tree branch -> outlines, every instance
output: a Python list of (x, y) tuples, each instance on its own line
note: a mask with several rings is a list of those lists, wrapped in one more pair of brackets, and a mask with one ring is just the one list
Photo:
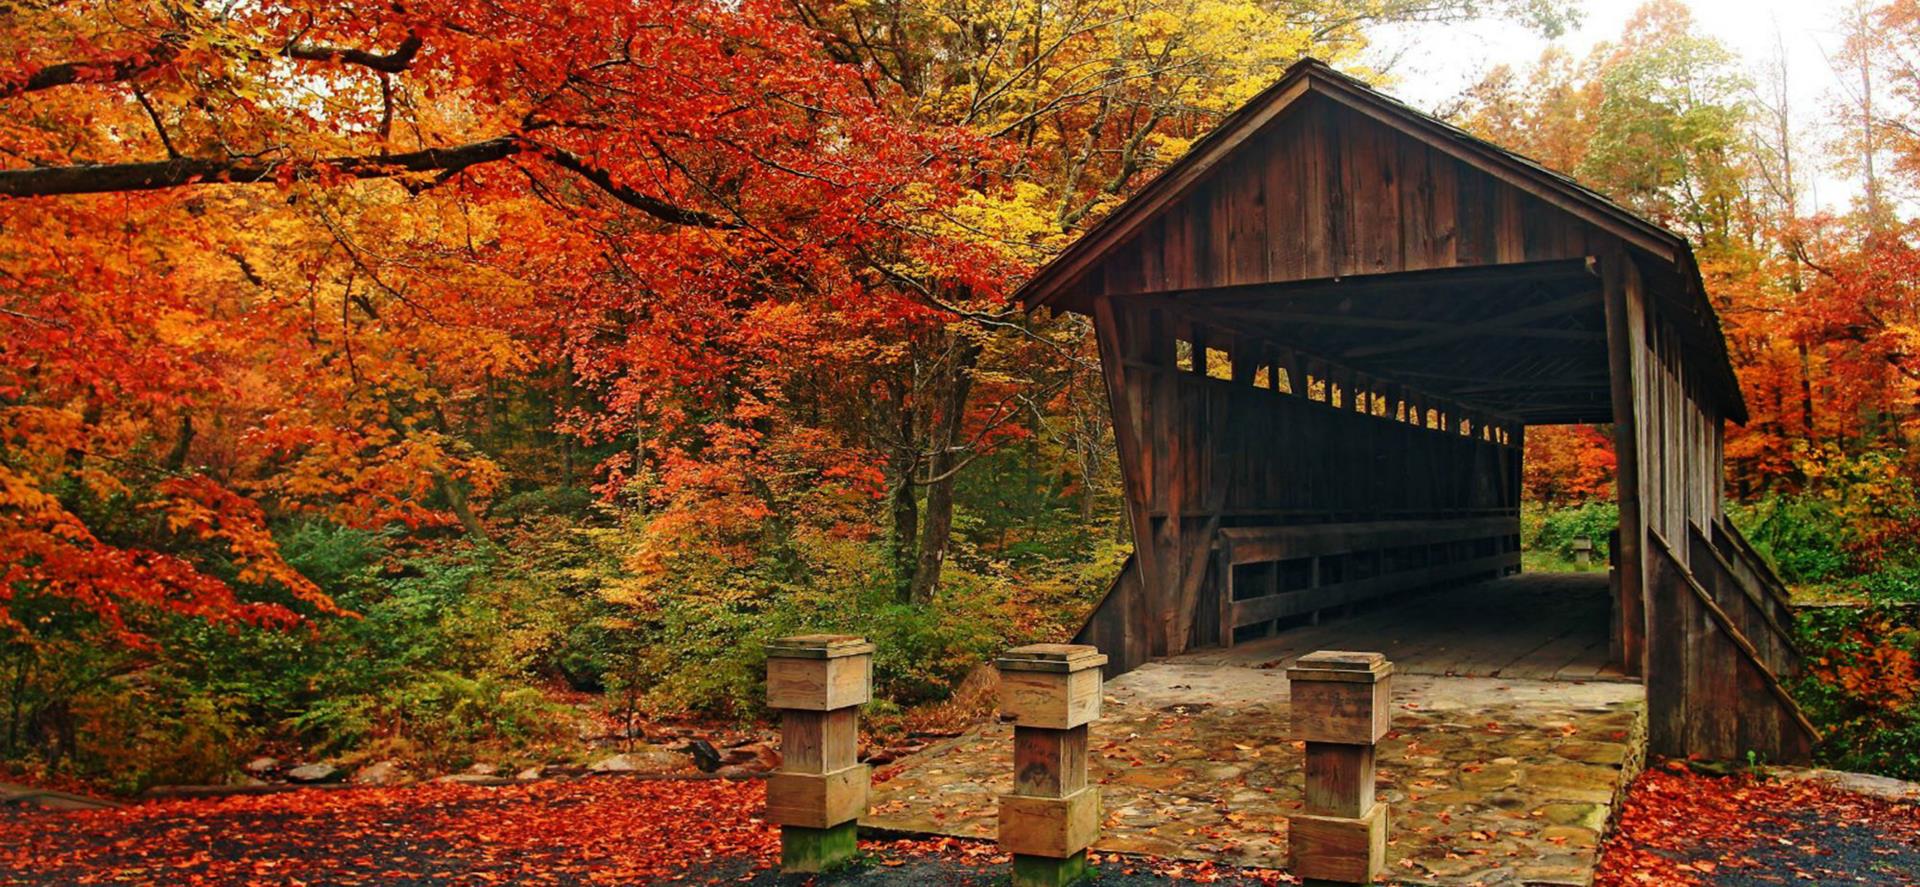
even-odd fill
[(736, 223), (706, 212), (680, 207), (616, 182), (606, 170), (588, 164), (581, 158), (561, 148), (544, 146), (538, 150), (556, 164), (575, 173), (627, 205), (664, 221), (687, 226), (717, 229), (732, 229), (741, 227)]
[(176, 42), (168, 38), (147, 51), (112, 60), (64, 62), (48, 65), (20, 80), (0, 82), (0, 98), (6, 98), (66, 85), (109, 83), (125, 81), (166, 64), (179, 51)]
[(740, 224), (700, 210), (683, 207), (616, 182), (610, 173), (561, 148), (530, 143), (521, 136), (508, 135), (452, 146), (376, 156), (342, 156), (306, 162), (264, 160), (257, 158), (179, 158), (161, 161), (0, 170), (0, 198), (55, 196), (160, 190), (199, 184), (246, 184), (275, 180), (285, 169), (302, 178), (321, 168), (352, 179), (378, 179), (422, 172), (442, 172), (435, 185), (467, 168), (525, 153), (540, 155), (583, 178), (621, 202), (663, 222), (685, 226), (727, 230), (738, 228)]
[(352, 64), (389, 74), (403, 73), (408, 68), (423, 46), (423, 39), (416, 33), (410, 32), (393, 51), (383, 54), (362, 49), (303, 44), (292, 44), (283, 49), (281, 54), (290, 58), (311, 61)]
[(325, 168), (355, 179), (394, 177), (405, 173), (460, 169), (505, 158), (525, 150), (518, 136), (502, 136), (461, 145), (380, 156), (351, 156), (322, 159), (307, 164), (291, 161), (268, 161), (255, 158), (184, 158), (162, 161), (116, 164), (81, 164), (71, 166), (0, 170), (0, 197), (25, 197), (158, 190), (202, 183), (248, 183), (272, 180), (282, 169)]

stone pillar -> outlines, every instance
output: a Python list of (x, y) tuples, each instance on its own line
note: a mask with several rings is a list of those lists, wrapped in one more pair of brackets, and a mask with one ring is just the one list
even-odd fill
[(1375, 799), (1375, 746), (1388, 730), (1392, 666), (1381, 653), (1319, 651), (1300, 658), (1288, 671), (1291, 695), (1292, 739), (1305, 741), (1305, 812), (1290, 819), (1289, 864), (1293, 874), (1310, 883), (1366, 884), (1382, 873), (1385, 867), (1386, 807)]
[(995, 662), (1001, 674), (1001, 715), (1014, 723), (1014, 792), (1001, 796), (999, 810), (999, 843), (1013, 855), (1013, 887), (1063, 887), (1087, 877), (1086, 850), (1099, 834), (1099, 790), (1088, 782), (1088, 725), (1101, 715), (1102, 671), (1108, 658), (1089, 645), (1038, 644), (1011, 649)]
[(868, 766), (858, 763), (858, 707), (870, 699), (872, 644), (856, 636), (817, 634), (783, 638), (768, 644), (768, 705), (781, 712), (781, 770), (769, 776), (766, 786), (768, 819), (781, 826), (782, 870), (791, 873), (818, 873), (850, 859), (857, 850), (857, 818), (866, 812), (869, 786)]

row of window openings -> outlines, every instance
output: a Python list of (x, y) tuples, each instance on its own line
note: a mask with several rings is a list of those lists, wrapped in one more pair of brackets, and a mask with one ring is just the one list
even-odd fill
[[(1450, 428), (1449, 418), (1444, 411), (1430, 407), (1425, 410), (1424, 422), (1418, 408), (1409, 416), (1407, 403), (1376, 392), (1354, 392), (1352, 407), (1357, 412), (1436, 430)], [(1233, 382), (1232, 358), (1228, 351), (1210, 347), (1204, 349), (1204, 368), (1195, 367), (1195, 348), (1189, 340), (1175, 339), (1176, 368), (1184, 372), (1200, 372), (1209, 378)], [(1298, 393), (1287, 369), (1261, 363), (1254, 370), (1252, 383), (1255, 388), (1273, 390), (1288, 394)], [(1347, 392), (1327, 380), (1307, 375), (1305, 397), (1338, 408), (1346, 408)], [(1458, 422), (1458, 434), (1502, 444), (1511, 443), (1506, 429), (1484, 424), (1478, 426), (1469, 418), (1461, 417)]]

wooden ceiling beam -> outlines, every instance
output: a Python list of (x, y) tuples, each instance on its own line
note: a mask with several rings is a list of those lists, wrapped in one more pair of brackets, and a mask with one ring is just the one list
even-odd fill
[[(1244, 320), (1261, 325), (1293, 325), (1322, 326), (1379, 330), (1396, 330), (1434, 332), (1484, 326), (1484, 322), (1430, 320), (1289, 311), (1271, 311), (1242, 308), (1215, 309), (1220, 316)], [(1604, 330), (1541, 328), (1537, 327), (1500, 328), (1499, 334), (1562, 341), (1605, 342)]]
[[(1408, 337), (1391, 343), (1351, 348), (1341, 354), (1347, 358), (1361, 358), (1394, 353), (1445, 344), (1486, 334), (1510, 334), (1524, 329), (1533, 322), (1565, 314), (1574, 309), (1597, 303), (1598, 293), (1594, 291), (1565, 297), (1511, 312), (1497, 319), (1460, 326), (1449, 330), (1436, 331)], [(1605, 341), (1603, 332), (1598, 340)]]

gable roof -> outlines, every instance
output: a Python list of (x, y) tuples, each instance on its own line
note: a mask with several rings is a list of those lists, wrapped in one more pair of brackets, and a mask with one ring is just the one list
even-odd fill
[(1138, 192), (1090, 228), (1018, 289), (1014, 297), (1028, 309), (1054, 305), (1113, 248), (1120, 246), (1168, 208), (1176, 205), (1237, 149), (1310, 94), (1329, 99), (1527, 193), (1615, 237), (1672, 270), (1685, 292), (1679, 299), (1680, 319), (1698, 343), (1714, 349), (1716, 358), (1706, 370), (1722, 393), (1727, 417), (1744, 423), (1746, 410), (1718, 320), (1708, 301), (1688, 241), (1568, 177), (1517, 153), (1498, 146), (1392, 98), (1318, 60), (1307, 57), (1289, 67), (1281, 78), (1228, 116)]

